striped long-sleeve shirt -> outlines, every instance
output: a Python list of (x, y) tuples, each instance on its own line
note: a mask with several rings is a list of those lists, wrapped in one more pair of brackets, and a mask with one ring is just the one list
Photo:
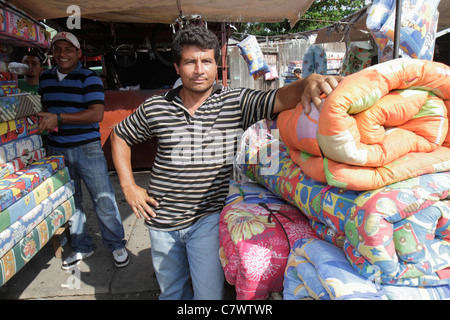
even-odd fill
[(115, 132), (130, 146), (157, 136), (158, 144), (156, 157), (151, 170), (148, 192), (159, 204), (155, 211), (156, 217), (146, 222), (150, 228), (169, 231), (180, 229), (190, 226), (200, 217), (221, 211), (228, 192), (228, 185), (233, 165), (233, 158), (237, 148), (237, 142), (244, 130), (260, 119), (271, 117), (273, 112), (276, 90), (263, 92), (247, 89), (231, 89), (214, 84), (212, 95), (191, 116), (179, 96), (179, 88), (169, 91), (166, 95), (150, 97), (133, 113), (115, 127)]

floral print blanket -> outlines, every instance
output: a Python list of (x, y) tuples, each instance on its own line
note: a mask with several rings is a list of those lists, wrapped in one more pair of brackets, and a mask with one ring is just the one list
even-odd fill
[(403, 286), (383, 284), (360, 275), (351, 265), (341, 249), (324, 240), (314, 239), (300, 239), (294, 244), (286, 266), (284, 283), (283, 298), (287, 300), (391, 300), (441, 300), (450, 298), (450, 287), (446, 285), (428, 286)]
[(248, 146), (244, 150), (246, 162), (240, 165), (243, 173), (281, 198), (300, 209), (309, 219), (319, 238), (327, 241), (342, 249), (354, 269), (361, 275), (384, 284), (417, 287), (450, 286), (450, 171), (439, 172), (421, 175), (380, 188), (366, 191), (357, 191), (334, 187), (310, 178), (289, 156), (289, 151), (284, 144), (269, 133), (270, 123), (260, 125), (259, 129), (266, 129), (266, 139), (261, 139), (264, 135), (259, 132), (257, 144), (247, 137)]
[(220, 218), (220, 257), (226, 279), (230, 284), (235, 285), (238, 300), (258, 300), (267, 299), (271, 292), (279, 292), (283, 290), (283, 277), (290, 249), (298, 238), (318, 238), (308, 220), (298, 209), (273, 195), (271, 192), (255, 183), (230, 181), (230, 192)]

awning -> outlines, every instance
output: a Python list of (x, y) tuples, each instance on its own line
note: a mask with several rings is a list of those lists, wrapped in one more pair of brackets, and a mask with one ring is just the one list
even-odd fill
[(319, 29), (316, 31), (317, 35), (315, 43), (325, 43), (346, 42), (363, 41), (370, 40), (371, 38), (370, 30), (366, 27), (367, 11), (370, 6), (367, 6), (362, 9), (343, 19), (339, 22), (335, 23), (330, 26)]
[(180, 16), (180, 12), (187, 17), (200, 17), (203, 21), (220, 22), (277, 22), (287, 18), (293, 26), (312, 4), (315, 0), (299, 0), (295, 1), (279, 0), (152, 0), (83, 0), (79, 1), (73, 0), (9, 0), (8, 2), (27, 13), (36, 20), (62, 18), (70, 16), (72, 12), (68, 10), (69, 6), (76, 5), (80, 8), (82, 18), (114, 22), (151, 23), (162, 23), (171, 24)]
[(446, 0), (441, 0), (439, 6), (438, 5), (439, 17), (438, 27), (437, 31), (441, 31), (445, 29), (450, 28), (450, 1)]

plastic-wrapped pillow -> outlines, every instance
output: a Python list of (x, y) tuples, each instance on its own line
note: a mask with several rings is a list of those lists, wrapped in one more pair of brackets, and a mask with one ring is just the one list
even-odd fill
[(257, 41), (255, 36), (250, 35), (237, 44), (241, 54), (247, 63), (250, 75), (252, 75), (255, 80), (266, 73), (270, 72), (269, 67), (264, 59), (263, 54)]
[[(400, 35), (400, 46), (401, 52), (412, 58), (416, 58), (428, 60), (432, 60), (434, 52), (435, 36), (439, 14), (437, 8), (439, 4), (440, 0), (408, 0), (403, 2)], [(395, 5), (394, 0), (374, 0), (372, 5), (368, 13), (368, 17), (366, 22), (367, 26), (372, 32), (379, 47), (379, 61), (382, 62), (392, 59), (392, 51), (391, 49), (395, 31)]]

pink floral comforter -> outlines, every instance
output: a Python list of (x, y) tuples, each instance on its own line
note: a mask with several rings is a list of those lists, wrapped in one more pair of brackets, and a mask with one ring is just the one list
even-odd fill
[(266, 299), (270, 293), (283, 290), (284, 273), (291, 246), (299, 239), (317, 237), (308, 220), (298, 209), (274, 196), (271, 192), (256, 184), (231, 181), (230, 186), (230, 192), (225, 206), (221, 214), (220, 225), (220, 256), (226, 279), (230, 284), (235, 285), (238, 300), (255, 300)]

